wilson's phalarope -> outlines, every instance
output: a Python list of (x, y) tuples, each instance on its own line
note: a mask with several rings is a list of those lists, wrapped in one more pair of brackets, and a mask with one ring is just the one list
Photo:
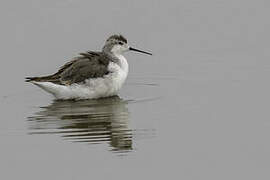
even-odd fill
[(26, 81), (34, 84), (38, 86), (44, 90), (54, 95), (56, 99), (94, 99), (104, 97), (115, 96), (122, 86), (125, 81), (128, 74), (128, 64), (126, 59), (122, 54), (127, 51), (135, 51), (147, 54), (152, 55), (151, 53), (139, 50), (131, 47), (127, 44), (127, 40), (121, 35), (112, 35), (107, 39), (105, 44), (101, 52), (89, 51), (85, 53), (81, 53), (80, 56), (75, 58), (61, 67), (55, 74), (47, 76), (37, 77), (27, 77)]

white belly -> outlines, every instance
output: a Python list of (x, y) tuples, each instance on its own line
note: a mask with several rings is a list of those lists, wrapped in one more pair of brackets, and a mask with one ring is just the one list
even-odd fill
[(56, 99), (95, 99), (103, 97), (107, 97), (116, 95), (119, 91), (124, 83), (127, 77), (128, 73), (128, 65), (125, 58), (123, 56), (121, 57), (123, 62), (118, 65), (118, 64), (111, 62), (108, 67), (108, 68), (111, 73), (108, 74), (101, 78), (88, 79), (82, 84), (73, 84), (69, 86), (60, 85), (49, 82), (32, 82), (43, 89), (48, 92), (54, 95)]

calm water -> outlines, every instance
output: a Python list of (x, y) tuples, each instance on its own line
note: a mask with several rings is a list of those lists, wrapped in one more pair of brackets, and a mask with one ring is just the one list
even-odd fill
[[(52, 179), (165, 179), (204, 180), (237, 179), (270, 179), (270, 145), (269, 141), (270, 131), (270, 98), (269, 94), (270, 60), (269, 11), (270, 5), (268, 1), (246, 1), (242, 0), (216, 1), (209, 0), (203, 1), (190, 0), (178, 1), (115, 1), (51, 0), (47, 1), (35, 0), (24, 1), (1, 1), (0, 12), (1, 27), (0, 40), (1, 51), (0, 72), (1, 87), (0, 102), (1, 115), (0, 126), (0, 179), (25, 179), (29, 180)], [(107, 36), (118, 32), (125, 35), (131, 45), (140, 49), (153, 52), (154, 57), (130, 52), (126, 54), (130, 67), (130, 73), (126, 83), (118, 96), (99, 100), (75, 101), (54, 101), (51, 96), (34, 86), (24, 82), (24, 76), (51, 74), (78, 53), (89, 50), (98, 50), (102, 47)]]

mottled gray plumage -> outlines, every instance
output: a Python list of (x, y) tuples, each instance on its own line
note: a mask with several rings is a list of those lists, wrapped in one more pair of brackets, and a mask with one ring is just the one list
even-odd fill
[(115, 54), (120, 54), (125, 51), (130, 50), (152, 55), (152, 54), (147, 52), (132, 48), (127, 45), (127, 39), (120, 35), (112, 35), (107, 39), (105, 44), (101, 52), (97, 52), (89, 51), (85, 53), (81, 53), (80, 56), (67, 63), (58, 70), (55, 74), (47, 76), (37, 77), (27, 77), (25, 81), (29, 82), (33, 81), (38, 82), (51, 82), (56, 84), (65, 85), (71, 85), (71, 84), (84, 82), (87, 79), (103, 77), (111, 72), (108, 71), (108, 66), (110, 62), (114, 62), (120, 66), (119, 61)]
[(54, 74), (49, 76), (37, 77), (29, 77), (28, 76), (27, 81), (37, 81), (42, 82), (40, 81), (52, 82), (57, 84), (68, 85), (75, 83), (79, 83), (82, 82), (87, 79), (91, 78), (95, 78), (102, 77), (107, 74), (109, 73), (107, 69), (107, 67), (110, 61), (109, 57), (105, 54), (101, 52), (94, 52), (90, 51), (85, 53), (81, 53), (79, 57), (75, 58), (71, 61), (67, 63), (63, 66)]
[(68, 84), (79, 83), (85, 80), (85, 79), (102, 77), (107, 74), (109, 73), (107, 69), (110, 60), (109, 59), (105, 54), (96, 52), (88, 52), (86, 53), (81, 53), (82, 57), (79, 58), (74, 62), (69, 67), (65, 69), (61, 75), (60, 81), (65, 83), (63, 84)]
[(56, 84), (66, 85), (70, 85), (70, 84), (83, 82), (87, 79), (92, 78), (98, 78), (108, 74), (109, 72), (107, 67), (108, 67), (110, 61), (117, 61), (116, 57), (111, 54), (111, 50), (115, 44), (123, 43), (127, 43), (127, 40), (121, 35), (112, 35), (107, 39), (102, 51), (103, 52), (97, 52), (89, 51), (85, 53), (81, 53), (79, 57), (75, 58), (71, 61), (62, 66), (55, 74), (47, 76), (37, 77), (27, 77), (26, 80), (28, 82), (32, 81), (43, 82), (52, 82)]

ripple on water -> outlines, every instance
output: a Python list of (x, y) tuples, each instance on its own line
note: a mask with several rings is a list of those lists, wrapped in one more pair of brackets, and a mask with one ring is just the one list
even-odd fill
[[(129, 114), (127, 106), (128, 101), (123, 100), (117, 96), (115, 97), (107, 98), (96, 100), (70, 101), (55, 101), (47, 107), (41, 107), (41, 110), (37, 112), (32, 116), (28, 118), (30, 132), (28, 134), (60, 134), (65, 139), (74, 142), (86, 143), (91, 144), (109, 143), (111, 148), (110, 150), (114, 152), (129, 152), (133, 150), (132, 142), (135, 134), (141, 130), (132, 130), (129, 126)], [(143, 133), (147, 136), (153, 132), (153, 130), (143, 130), (137, 134)]]

